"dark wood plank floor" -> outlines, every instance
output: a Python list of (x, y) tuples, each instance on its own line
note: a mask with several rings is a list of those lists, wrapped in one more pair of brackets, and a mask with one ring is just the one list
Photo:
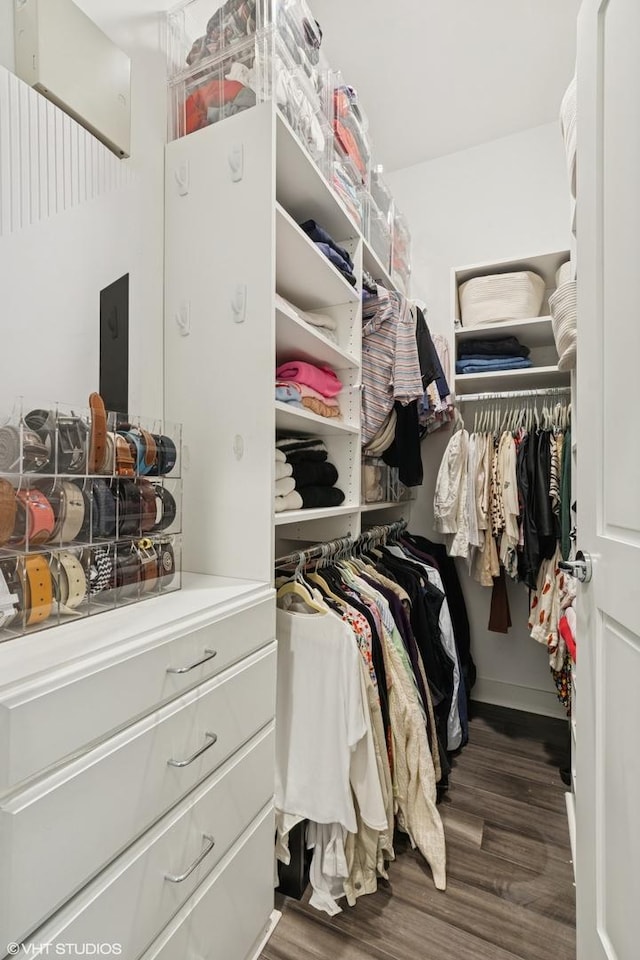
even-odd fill
[(377, 894), (361, 898), (356, 905), (332, 919), (308, 906), (308, 894), (301, 903), (286, 898), (277, 903), (284, 915), (260, 960), (551, 960), (575, 960), (575, 896), (563, 785), (557, 770), (566, 763), (567, 727), (565, 722), (479, 704), (475, 706), (469, 744), (454, 763), (449, 794), (440, 807), (447, 839), (447, 892), (436, 891), (424, 860), (399, 837), (396, 847), (397, 859), (390, 867), (390, 883), (381, 881)]

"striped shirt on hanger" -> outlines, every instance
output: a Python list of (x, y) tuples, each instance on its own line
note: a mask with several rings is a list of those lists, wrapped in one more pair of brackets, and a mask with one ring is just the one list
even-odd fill
[(415, 322), (406, 299), (400, 295), (378, 286), (378, 295), (368, 300), (363, 307), (362, 378), (363, 385), (362, 404), (362, 441), (363, 445), (375, 437), (389, 415), (396, 400), (405, 405), (424, 396), (416, 338)]

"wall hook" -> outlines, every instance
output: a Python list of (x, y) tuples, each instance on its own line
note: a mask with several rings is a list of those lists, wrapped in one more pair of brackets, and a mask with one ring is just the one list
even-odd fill
[(232, 182), (238, 182), (242, 180), (244, 175), (244, 149), (243, 144), (235, 144), (230, 149), (228, 155), (228, 159), (230, 175)]
[(247, 291), (247, 284), (237, 284), (232, 297), (231, 302), (234, 323), (241, 323), (245, 321), (246, 317)]
[(175, 319), (179, 335), (185, 337), (189, 335), (191, 331), (190, 303), (183, 303), (178, 309), (175, 315)]
[(174, 175), (179, 196), (185, 196), (189, 193), (190, 181), (190, 169), (188, 161), (184, 161), (174, 170)]

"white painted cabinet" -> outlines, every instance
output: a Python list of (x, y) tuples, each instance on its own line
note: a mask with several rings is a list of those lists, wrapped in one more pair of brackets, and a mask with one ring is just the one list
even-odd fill
[[(0, 942), (122, 943), (122, 956), (135, 960), (156, 938), (222, 859), (232, 862), (256, 816), (271, 817), (273, 790), (273, 722), (275, 711), (274, 593), (266, 584), (186, 574), (184, 590), (146, 606), (143, 624), (132, 607), (111, 614), (112, 643), (85, 621), (61, 629), (61, 642), (69, 662), (48, 664), (50, 654), (38, 633), (0, 648), (2, 736), (0, 750), (3, 787), (0, 797)], [(258, 902), (264, 906), (256, 936), (268, 926), (273, 903), (272, 856), (267, 858)]]

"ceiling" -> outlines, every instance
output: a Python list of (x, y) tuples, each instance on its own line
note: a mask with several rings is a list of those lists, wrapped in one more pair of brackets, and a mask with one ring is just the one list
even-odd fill
[(323, 30), (323, 48), (333, 68), (341, 69), (347, 82), (357, 88), (369, 121), (375, 159), (389, 171), (454, 152), (557, 119), (560, 101), (574, 70), (578, 0), (365, 0), (308, 0)]

